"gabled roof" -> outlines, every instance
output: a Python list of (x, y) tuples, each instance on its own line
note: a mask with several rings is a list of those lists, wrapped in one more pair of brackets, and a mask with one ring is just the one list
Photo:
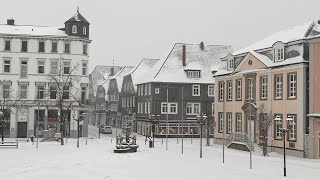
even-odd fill
[[(204, 48), (202, 49), (200, 44), (188, 44), (176, 43), (171, 51), (167, 57), (164, 61), (159, 61), (158, 64), (161, 62), (161, 66), (157, 70), (157, 72), (152, 80), (154, 82), (160, 82), (183, 83), (214, 83), (214, 80), (212, 76), (211, 69), (214, 66), (220, 63), (220, 58), (226, 56), (226, 54), (231, 53), (231, 47), (223, 45), (204, 45)], [(200, 74), (200, 78), (188, 78), (185, 71), (190, 69), (197, 70), (201, 70)], [(186, 48), (186, 66), (183, 66), (182, 57), (183, 48), (184, 44)]]
[(76, 22), (82, 22), (90, 24), (81, 14), (80, 14), (79, 9), (70, 19), (65, 22), (71, 22), (69, 21)]
[(159, 60), (160, 59), (151, 59), (145, 58), (141, 60), (140, 63), (129, 72), (128, 75), (129, 75), (130, 73), (133, 84), (134, 90), (136, 90), (136, 85), (147, 81), (151, 78), (145, 74), (148, 74), (152, 68)]
[(110, 80), (111, 80), (115, 79), (117, 83), (118, 89), (118, 91), (121, 91), (122, 87), (123, 77), (128, 74), (133, 67), (131, 66), (126, 66), (124, 67), (115, 75), (110, 78)]

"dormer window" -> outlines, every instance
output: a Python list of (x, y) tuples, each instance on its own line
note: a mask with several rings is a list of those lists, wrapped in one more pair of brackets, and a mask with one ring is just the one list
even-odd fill
[(188, 70), (187, 73), (187, 77), (190, 78), (200, 78), (200, 71), (190, 70)]
[(78, 26), (74, 25), (72, 27), (72, 33), (76, 34), (77, 32), (77, 27)]
[(234, 69), (234, 59), (233, 58), (229, 60), (229, 67), (230, 71), (232, 69)]
[(86, 27), (83, 27), (83, 34), (86, 35), (87, 34)]
[(274, 60), (275, 62), (279, 62), (284, 60), (284, 45), (283, 43), (279, 41), (280, 42), (276, 42), (273, 46), (274, 50)]

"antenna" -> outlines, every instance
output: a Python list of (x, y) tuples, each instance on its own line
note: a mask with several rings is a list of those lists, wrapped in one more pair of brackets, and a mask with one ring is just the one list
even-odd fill
[(79, 5), (77, 8), (77, 12), (79, 13)]

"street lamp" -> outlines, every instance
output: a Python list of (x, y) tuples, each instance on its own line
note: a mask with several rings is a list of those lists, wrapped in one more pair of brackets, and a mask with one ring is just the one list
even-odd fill
[(277, 126), (282, 134), (283, 138), (283, 145), (284, 161), (284, 175), (286, 178), (286, 153), (285, 149), (286, 151), (285, 140), (286, 136), (285, 136), (288, 131), (293, 127), (294, 123), (294, 121), (292, 117), (290, 116), (289, 115), (286, 119), (287, 123), (287, 128), (280, 128), (280, 125), (282, 125), (282, 119), (277, 115), (275, 119), (275, 122)]
[(2, 138), (2, 145), (4, 141), (4, 120), (3, 116), (4, 118), (4, 114), (1, 110), (0, 113), (0, 123)]
[(160, 115), (149, 115), (149, 119), (152, 125), (151, 128), (153, 141), (152, 139), (152, 146), (154, 149), (154, 139), (155, 129), (155, 125), (159, 123)]
[(79, 148), (79, 138), (80, 134), (79, 136), (80, 132), (80, 121), (82, 121), (84, 119), (85, 113), (81, 113), (78, 118), (77, 120), (76, 118), (76, 114), (77, 113), (73, 112), (73, 119), (77, 121), (77, 135), (78, 133), (77, 140), (77, 148)]
[(197, 115), (198, 123), (200, 127), (200, 158), (202, 158), (202, 128), (205, 123), (207, 118), (206, 114), (201, 113), (203, 114), (199, 115)]

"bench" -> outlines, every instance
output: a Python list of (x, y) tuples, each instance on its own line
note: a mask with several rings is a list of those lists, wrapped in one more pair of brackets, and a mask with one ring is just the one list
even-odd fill
[(0, 147), (14, 147), (18, 148), (18, 142), (0, 142)]

